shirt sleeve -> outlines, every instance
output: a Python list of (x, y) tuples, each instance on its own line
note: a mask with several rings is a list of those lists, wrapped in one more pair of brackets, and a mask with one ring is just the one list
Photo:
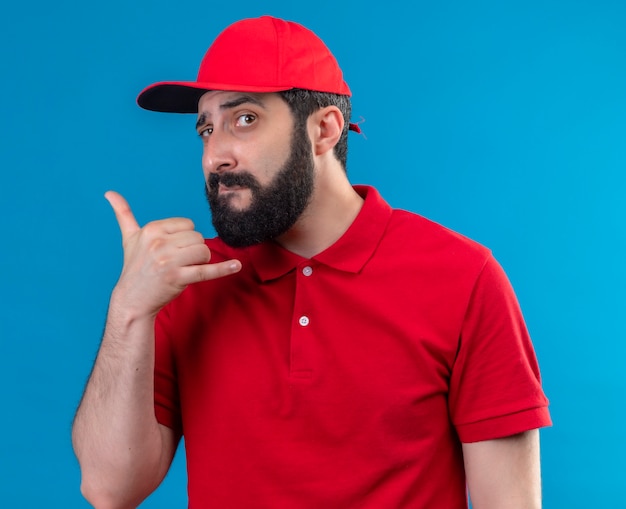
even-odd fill
[(174, 354), (172, 347), (171, 340), (168, 332), (171, 328), (170, 318), (167, 305), (157, 316), (155, 327), (155, 358), (154, 381), (155, 416), (158, 422), (172, 429), (182, 435), (182, 424), (180, 410), (180, 405)]
[(451, 373), (449, 400), (451, 418), (462, 442), (474, 442), (504, 437), (532, 429), (551, 425), (547, 399), (542, 389), (538, 363), (520, 307), (511, 285), (502, 268), (493, 257), (489, 256), (477, 280), (470, 298), (462, 327), (458, 353)]

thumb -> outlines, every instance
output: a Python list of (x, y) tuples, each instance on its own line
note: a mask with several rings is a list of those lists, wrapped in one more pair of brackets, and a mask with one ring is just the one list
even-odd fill
[(127, 202), (123, 196), (114, 191), (107, 191), (104, 196), (109, 202), (115, 213), (116, 217), (122, 236), (122, 240), (123, 242), (131, 235), (140, 229), (140, 228)]

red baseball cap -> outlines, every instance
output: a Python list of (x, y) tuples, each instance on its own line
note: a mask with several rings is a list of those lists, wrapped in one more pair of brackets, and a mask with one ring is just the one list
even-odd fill
[(343, 79), (342, 72), (335, 58), (320, 38), (310, 30), (297, 23), (268, 16), (239, 20), (223, 30), (207, 51), (201, 63), (196, 81), (161, 82), (150, 85), (139, 94), (136, 102), (144, 109), (163, 112), (197, 113), (199, 99), (207, 90), (222, 90), (246, 92), (275, 92), (298, 88), (351, 96), (351, 91)]

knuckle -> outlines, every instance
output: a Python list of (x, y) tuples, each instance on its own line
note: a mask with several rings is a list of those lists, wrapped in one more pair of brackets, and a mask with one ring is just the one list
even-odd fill
[(148, 246), (148, 251), (152, 253), (156, 252), (161, 251), (165, 244), (165, 240), (163, 238), (159, 237), (155, 237), (155, 238), (150, 239)]
[(161, 239), (154, 239), (146, 246), (145, 255), (146, 262), (161, 270), (167, 266), (172, 259), (171, 252), (166, 247), (166, 243)]
[(177, 229), (182, 230), (194, 231), (195, 226), (192, 220), (188, 218), (174, 218), (170, 220), (173, 228)]
[(161, 255), (154, 258), (153, 263), (157, 270), (157, 272), (162, 273), (166, 272), (169, 268), (171, 260), (169, 257)]
[(155, 236), (159, 234), (161, 229), (156, 222), (150, 222), (145, 225), (142, 229), (142, 230), (145, 235), (150, 237)]
[(211, 252), (209, 248), (205, 245), (203, 245), (201, 250), (200, 253), (203, 263), (209, 263), (211, 259)]
[(179, 274), (179, 270), (170, 266), (164, 266), (162, 271), (160, 271), (161, 277), (163, 282), (168, 286), (175, 286), (178, 284), (180, 275)]
[(200, 281), (204, 281), (209, 279), (208, 272), (202, 267), (204, 266), (197, 266), (196, 268), (196, 272), (197, 280)]

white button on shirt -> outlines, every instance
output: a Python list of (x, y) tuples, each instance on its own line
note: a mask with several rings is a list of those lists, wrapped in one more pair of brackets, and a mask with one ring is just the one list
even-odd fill
[(302, 272), (304, 276), (311, 276), (313, 272), (313, 271), (312, 267), (308, 266), (307, 266), (302, 269)]
[(299, 324), (304, 327), (308, 326), (308, 325), (310, 321), (308, 317), (306, 316), (301, 316), (299, 319)]

